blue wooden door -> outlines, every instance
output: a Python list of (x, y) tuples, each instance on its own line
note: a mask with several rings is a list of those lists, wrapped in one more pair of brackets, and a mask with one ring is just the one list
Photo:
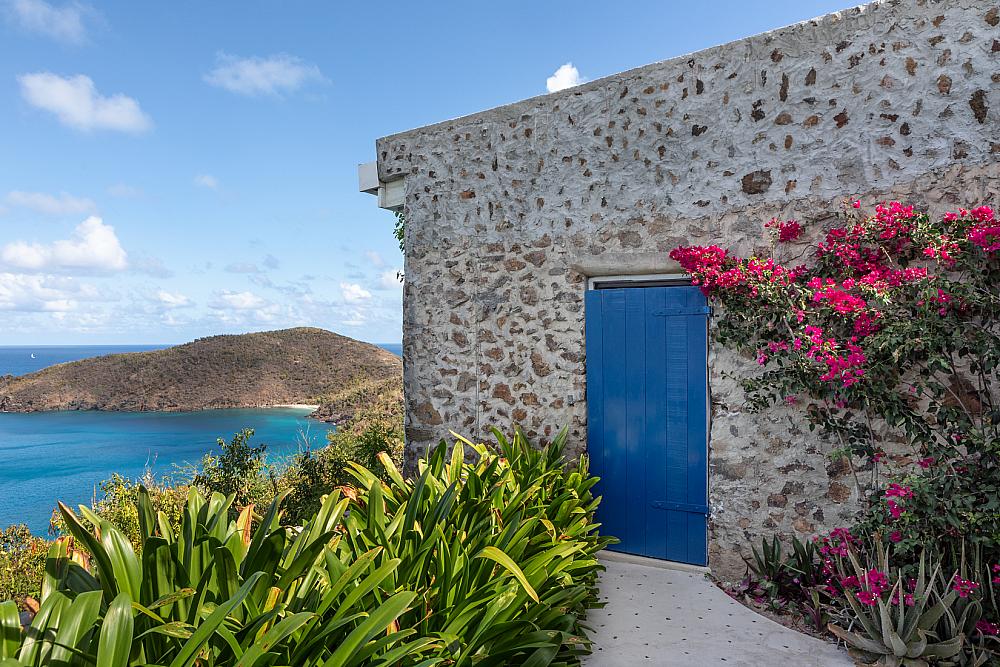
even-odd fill
[(586, 353), (588, 417), (588, 448), (592, 472), (601, 478), (596, 491), (604, 497), (598, 511), (602, 532), (622, 540), (613, 550), (696, 565), (707, 565), (707, 320), (708, 306), (698, 287), (670, 286), (591, 290), (586, 293)]

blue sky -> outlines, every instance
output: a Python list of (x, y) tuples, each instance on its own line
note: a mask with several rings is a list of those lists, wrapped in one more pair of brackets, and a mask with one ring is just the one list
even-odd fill
[(357, 192), (356, 163), (373, 160), (376, 137), (514, 101), (817, 16), (844, 7), (841, 3), (804, 0), (676, 2), (504, 2), (337, 3), (333, 2), (181, 2), (0, 0), (0, 344), (178, 343), (206, 335), (312, 325), (373, 342), (399, 342), (401, 335), (401, 290), (394, 278), (403, 261), (391, 233), (393, 215), (376, 207), (374, 197)]

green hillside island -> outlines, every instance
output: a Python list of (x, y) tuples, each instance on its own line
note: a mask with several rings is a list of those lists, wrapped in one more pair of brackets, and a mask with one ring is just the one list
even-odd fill
[(319, 405), (316, 416), (327, 421), (342, 422), (372, 396), (401, 386), (402, 361), (397, 356), (374, 345), (316, 328), (294, 328), (269, 332), (212, 336), (163, 350), (109, 355), (56, 365), (28, 375), (0, 377), (0, 412), (19, 412), (67, 410), (148, 411), (189, 411), (206, 409), (266, 407), (299, 404)]

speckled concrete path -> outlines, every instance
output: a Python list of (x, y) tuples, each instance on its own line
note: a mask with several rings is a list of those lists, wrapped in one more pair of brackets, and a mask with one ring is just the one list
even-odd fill
[(610, 554), (601, 560), (607, 568), (600, 580), (601, 597), (607, 604), (605, 608), (590, 612), (587, 623), (594, 631), (594, 652), (584, 660), (584, 667), (631, 667), (635, 666), (704, 667), (719, 665), (738, 667), (850, 667), (854, 661), (834, 645), (794, 631), (754, 612), (733, 600), (706, 578), (703, 572), (672, 569), (646, 559)]

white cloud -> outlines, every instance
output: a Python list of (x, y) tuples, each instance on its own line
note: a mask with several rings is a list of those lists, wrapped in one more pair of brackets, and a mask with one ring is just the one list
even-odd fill
[(94, 12), (89, 6), (74, 1), (58, 8), (43, 0), (9, 0), (6, 4), (8, 17), (24, 30), (44, 35), (64, 43), (79, 44), (86, 40), (85, 16)]
[(178, 293), (173, 293), (163, 290), (161, 290), (156, 293), (156, 300), (160, 302), (165, 308), (179, 308), (191, 305), (191, 300), (185, 295)]
[[(224, 270), (230, 273), (260, 275), (268, 271), (274, 270), (280, 267), (280, 262), (276, 257), (271, 254), (265, 255), (260, 264), (250, 261), (245, 261), (233, 262), (225, 266)], [(265, 286), (273, 286), (266, 277), (258, 277)]]
[(229, 290), (218, 292), (214, 301), (209, 304), (211, 308), (222, 310), (228, 309), (237, 310), (254, 310), (259, 309), (265, 306), (267, 302), (261, 297), (249, 291), (237, 292)]
[(340, 285), (342, 298), (349, 303), (357, 303), (365, 301), (371, 298), (371, 292), (365, 289), (358, 284), (354, 283), (341, 282)]
[(234, 262), (236, 263), (231, 263), (224, 267), (224, 271), (231, 273), (258, 274), (262, 272), (259, 266), (252, 262)]
[(22, 97), (31, 105), (55, 114), (62, 124), (84, 131), (104, 129), (135, 133), (143, 132), (151, 128), (153, 122), (142, 110), (137, 101), (123, 94), (103, 96), (97, 90), (92, 79), (84, 75), (64, 77), (48, 72), (40, 72), (18, 76)]
[(224, 290), (216, 292), (214, 297), (208, 304), (209, 308), (213, 310), (212, 317), (217, 322), (229, 327), (242, 327), (264, 325), (272, 325), (278, 321), (285, 325), (294, 319), (294, 307), (271, 302), (250, 291), (239, 291)]
[(566, 63), (558, 68), (553, 75), (547, 78), (546, 83), (546, 88), (549, 93), (555, 92), (569, 88), (578, 85), (585, 80), (581, 78), (578, 69), (570, 63)]
[(28, 271), (65, 271), (80, 270), (94, 272), (108, 272), (124, 270), (128, 266), (127, 255), (120, 243), (112, 226), (104, 224), (101, 218), (92, 215), (74, 229), (72, 238), (45, 244), (22, 241), (15, 241), (0, 247), (0, 261), (9, 266)]
[(209, 174), (200, 174), (195, 177), (194, 182), (197, 186), (209, 189), (218, 189), (219, 185), (217, 178)]
[(382, 268), (385, 264), (384, 260), (379, 253), (373, 250), (365, 250), (365, 255), (368, 260), (375, 268)]
[(345, 317), (341, 320), (341, 324), (346, 326), (355, 327), (362, 326), (368, 322), (368, 319), (364, 313), (356, 310), (353, 310), (345, 314)]
[(0, 273), (0, 311), (45, 312), (55, 313), (71, 311), (77, 308), (79, 300), (98, 300), (99, 292), (94, 286), (80, 283), (71, 278), (59, 277), (48, 275), (32, 275), (17, 273)]
[(132, 255), (129, 259), (129, 267), (133, 272), (140, 273), (159, 278), (171, 278), (175, 273), (165, 265), (162, 260), (156, 257), (142, 254)]
[(218, 53), (216, 61), (216, 67), (204, 76), (204, 80), (211, 85), (239, 94), (250, 96), (267, 95), (277, 96), (283, 93), (292, 93), (311, 81), (322, 82), (326, 81), (318, 67), (289, 54), (279, 54), (267, 57), (250, 57), (242, 58), (224, 53)]
[(135, 187), (122, 183), (117, 183), (108, 187), (106, 192), (113, 197), (126, 199), (142, 197), (143, 193), (141, 188)]
[(379, 280), (379, 287), (386, 290), (401, 289), (402, 287), (402, 282), (399, 278), (401, 271), (397, 269), (381, 272)]
[(84, 214), (94, 212), (97, 206), (91, 199), (75, 197), (64, 192), (57, 195), (38, 192), (12, 191), (5, 196), (4, 201), (8, 206), (13, 207), (27, 208), (36, 212), (48, 215), (57, 215)]

